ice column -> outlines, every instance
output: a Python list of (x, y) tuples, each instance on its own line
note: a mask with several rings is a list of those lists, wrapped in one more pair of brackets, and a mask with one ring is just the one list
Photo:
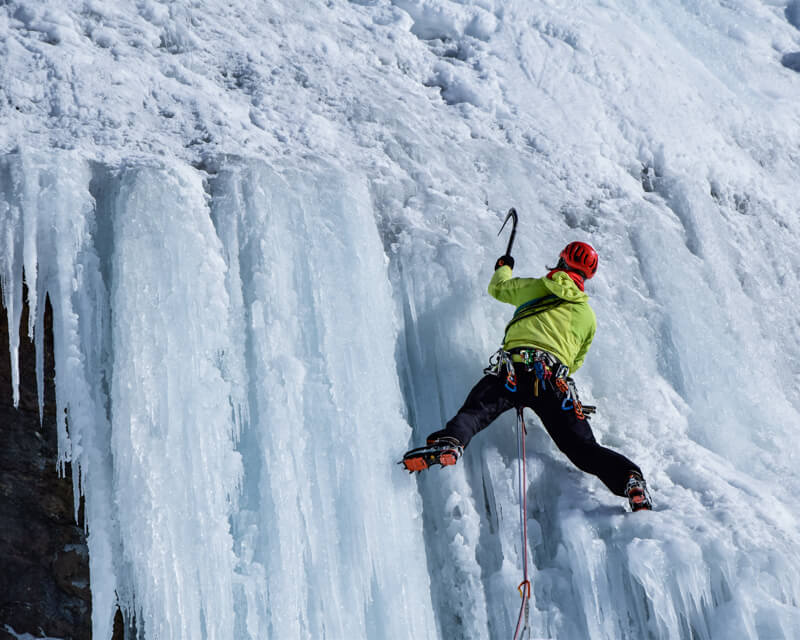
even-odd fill
[(409, 438), (394, 359), (397, 330), (384, 256), (364, 182), (326, 164), (279, 174), (259, 163), (227, 167), (213, 183), (214, 218), (231, 264), (230, 285), (241, 289), (229, 297), (241, 299), (246, 334), (250, 421), (242, 437), (245, 465), (245, 501), (251, 512), (240, 514), (239, 543), (251, 550), (238, 571), (251, 577), (247, 590), (248, 628), (252, 636), (259, 627), (275, 638), (436, 638), (418, 500), (412, 482), (390, 461), (399, 459)]
[(118, 515), (125, 559), (139, 615), (137, 626), (150, 638), (229, 640), (234, 630), (232, 573), (235, 562), (229, 524), (241, 472), (240, 459), (233, 446), (236, 433), (231, 384), (226, 375), (228, 353), (232, 353), (224, 263), (219, 242), (210, 219), (201, 177), (188, 167), (171, 168), (131, 168), (123, 170), (114, 210), (113, 286), (111, 291), (113, 366), (111, 391), (112, 441)]

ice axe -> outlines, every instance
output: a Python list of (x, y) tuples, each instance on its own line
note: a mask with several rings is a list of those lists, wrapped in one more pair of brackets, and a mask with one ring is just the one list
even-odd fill
[(509, 220), (509, 219), (513, 220), (512, 225), (511, 233), (505, 255), (510, 256), (515, 237), (518, 220), (518, 215), (514, 207), (510, 208), (501, 228), (498, 233), (498, 237), (502, 232)]

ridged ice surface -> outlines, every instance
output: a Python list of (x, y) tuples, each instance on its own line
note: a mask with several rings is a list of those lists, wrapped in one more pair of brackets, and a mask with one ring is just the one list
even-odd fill
[[(577, 381), (584, 402), (600, 407), (592, 424), (599, 441), (633, 458), (646, 472), (656, 510), (632, 515), (600, 482), (573, 469), (530, 413), (526, 453), (532, 638), (789, 639), (800, 637), (800, 535), (795, 511), (800, 413), (800, 326), (797, 322), (800, 146), (800, 5), (796, 2), (536, 2), (428, 0), (317, 2), (77, 3), (72, 9), (48, 0), (0, 5), (0, 268), (13, 363), (22, 330), (41, 344), (45, 299), (53, 305), (60, 465), (72, 464), (76, 494), (85, 496), (93, 602), (93, 638), (109, 638), (117, 605), (147, 639), (346, 638), (511, 638), (516, 624), (522, 575), (515, 421), (509, 414), (474, 439), (457, 467), (409, 477), (394, 462), (454, 414), (495, 349), (512, 309), (488, 297), (486, 286), (507, 238), (495, 236), (509, 206), (517, 206), (516, 274), (541, 276), (568, 240), (588, 240), (600, 251), (599, 275), (586, 286), (598, 318), (598, 335)], [(19, 328), (25, 273), (31, 325)]]

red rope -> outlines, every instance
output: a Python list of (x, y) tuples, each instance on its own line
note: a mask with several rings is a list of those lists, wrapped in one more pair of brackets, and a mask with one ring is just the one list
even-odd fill
[(518, 476), (519, 482), (522, 555), (523, 563), (523, 580), (518, 587), (522, 602), (514, 635), (514, 640), (522, 637), (526, 630), (530, 635), (529, 622), (529, 605), (531, 593), (531, 586), (528, 576), (527, 514), (527, 491), (525, 441), (526, 431), (522, 408), (517, 408), (518, 455)]

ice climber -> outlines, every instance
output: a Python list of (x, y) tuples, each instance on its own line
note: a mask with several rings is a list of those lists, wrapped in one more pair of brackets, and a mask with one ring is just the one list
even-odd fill
[(502, 413), (513, 408), (528, 407), (536, 413), (558, 448), (582, 471), (596, 475), (615, 495), (627, 497), (633, 511), (652, 508), (641, 469), (625, 456), (599, 444), (594, 436), (571, 377), (582, 365), (595, 334), (596, 320), (583, 284), (595, 275), (598, 265), (598, 254), (588, 243), (572, 242), (561, 251), (558, 263), (545, 277), (533, 278), (511, 277), (515, 259), (505, 254), (497, 260), (488, 290), (495, 299), (517, 307), (506, 329), (503, 346), (494, 356), (485, 376), (474, 386), (458, 413), (442, 429), (428, 435), (426, 446), (410, 451), (402, 462), (409, 471), (421, 471), (433, 464), (454, 465), (472, 437), (491, 423)]

